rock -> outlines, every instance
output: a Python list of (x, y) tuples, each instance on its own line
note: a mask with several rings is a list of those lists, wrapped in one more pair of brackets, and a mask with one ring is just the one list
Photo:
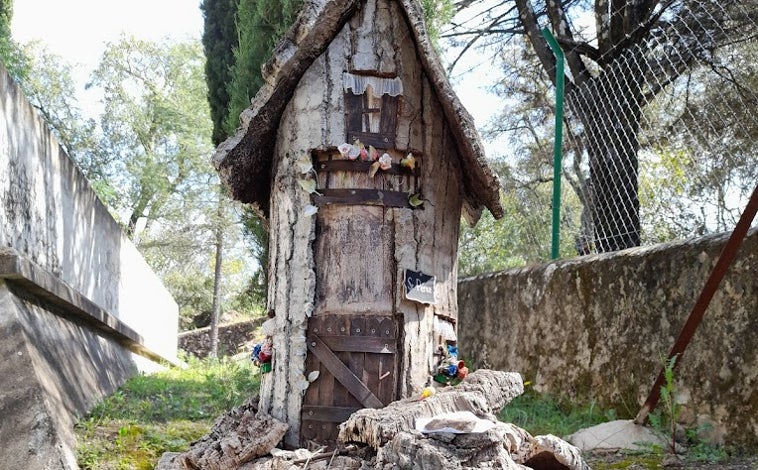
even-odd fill
[(635, 424), (632, 420), (615, 420), (580, 430), (565, 439), (581, 450), (586, 451), (598, 449), (612, 449), (643, 450), (648, 448), (649, 443), (665, 447), (669, 444), (663, 437), (647, 427)]
[(532, 450), (533, 454), (524, 463), (527, 467), (544, 469), (551, 468), (564, 468), (570, 470), (590, 470), (590, 468), (584, 461), (578, 448), (555, 436), (551, 435), (545, 435), (534, 437), (536, 445)]

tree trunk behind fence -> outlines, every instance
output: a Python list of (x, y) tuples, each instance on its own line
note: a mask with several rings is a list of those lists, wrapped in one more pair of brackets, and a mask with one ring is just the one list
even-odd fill
[(644, 82), (644, 61), (637, 55), (642, 53), (630, 53), (597, 77), (586, 82), (569, 99), (585, 130), (583, 138), (588, 153), (590, 170), (589, 206), (594, 232), (595, 250), (599, 252), (615, 251), (640, 245), (640, 226), (638, 184), (638, 157), (639, 143), (638, 136), (643, 105), (642, 86)]

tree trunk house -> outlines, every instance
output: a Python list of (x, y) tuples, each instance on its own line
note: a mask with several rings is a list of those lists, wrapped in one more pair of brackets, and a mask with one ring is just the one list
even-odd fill
[(496, 217), (502, 217), (497, 176), (486, 166), (483, 149), (472, 119), (453, 92), (425, 30), (421, 9), (415, 0), (306, 0), (298, 19), (262, 70), (266, 83), (240, 117), (241, 125), (236, 134), (218, 147), (212, 161), (234, 198), (255, 206), (270, 228), (268, 303), (275, 312), (272, 371), (263, 376), (259, 407), (291, 426), (284, 440), (291, 446), (333, 441), (339, 424), (360, 407), (381, 407), (395, 400), (417, 394), (430, 382), (437, 346), (455, 338), (458, 235), (461, 215), (474, 225), (485, 207)]

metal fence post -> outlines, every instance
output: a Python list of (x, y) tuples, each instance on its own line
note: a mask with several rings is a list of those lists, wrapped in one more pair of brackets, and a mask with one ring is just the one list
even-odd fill
[(551, 32), (547, 28), (543, 28), (541, 31), (556, 58), (555, 81), (556, 94), (555, 117), (554, 161), (553, 197), (552, 220), (552, 231), (551, 258), (555, 259), (559, 258), (560, 232), (560, 210), (561, 190), (562, 156), (562, 137), (564, 93), (564, 54), (557, 41)]

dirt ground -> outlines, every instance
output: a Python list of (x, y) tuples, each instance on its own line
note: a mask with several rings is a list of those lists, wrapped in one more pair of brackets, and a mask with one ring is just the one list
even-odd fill
[(716, 462), (693, 461), (686, 458), (655, 454), (635, 454), (615, 452), (604, 452), (596, 451), (583, 454), (585, 460), (593, 470), (609, 470), (614, 469), (637, 470), (666, 469), (708, 470), (758, 470), (758, 456), (730, 458)]

